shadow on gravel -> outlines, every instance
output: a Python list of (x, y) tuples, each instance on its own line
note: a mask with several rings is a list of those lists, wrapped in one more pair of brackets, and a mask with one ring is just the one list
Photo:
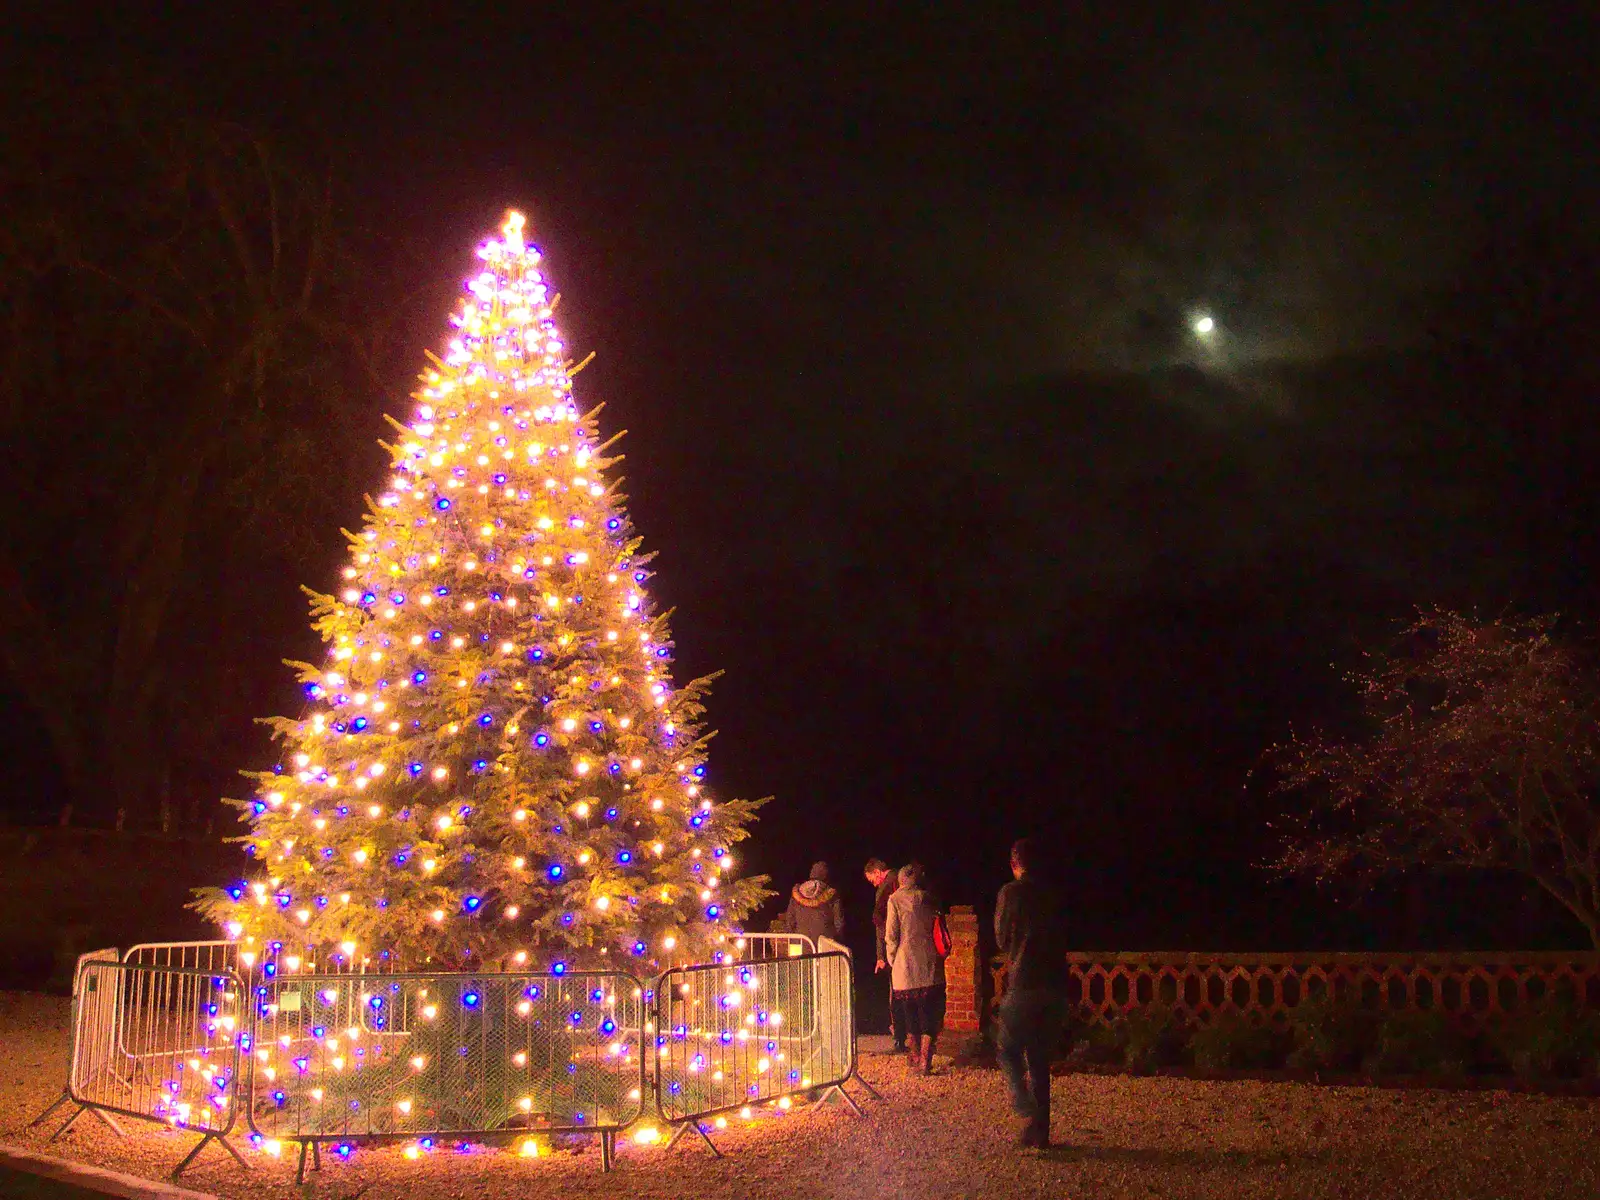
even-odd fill
[(1219, 1170), (1262, 1169), (1323, 1164), (1332, 1161), (1332, 1155), (1322, 1151), (1287, 1153), (1254, 1154), (1242, 1151), (1121, 1147), (1086, 1145), (1056, 1145), (1037, 1154), (1042, 1159), (1053, 1162), (1074, 1163), (1096, 1162), (1161, 1169), (1176, 1168), (1199, 1172)]

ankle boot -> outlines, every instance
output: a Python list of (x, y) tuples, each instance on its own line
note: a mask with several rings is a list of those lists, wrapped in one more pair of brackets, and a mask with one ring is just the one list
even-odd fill
[(909, 1067), (914, 1071), (921, 1068), (923, 1059), (923, 1038), (918, 1035), (913, 1035), (908, 1038), (909, 1045), (908, 1056)]
[(933, 1071), (933, 1061), (937, 1043), (937, 1035), (929, 1034), (923, 1046), (921, 1068), (925, 1075), (931, 1075)]

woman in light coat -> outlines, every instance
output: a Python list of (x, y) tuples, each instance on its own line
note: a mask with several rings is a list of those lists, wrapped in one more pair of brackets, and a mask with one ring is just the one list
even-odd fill
[(924, 885), (922, 867), (913, 863), (899, 870), (899, 888), (889, 899), (884, 945), (890, 965), (893, 1001), (908, 1036), (909, 1057), (912, 1068), (931, 1074), (935, 1048), (943, 1017), (945, 984), (943, 963), (935, 948), (934, 927), (937, 910)]

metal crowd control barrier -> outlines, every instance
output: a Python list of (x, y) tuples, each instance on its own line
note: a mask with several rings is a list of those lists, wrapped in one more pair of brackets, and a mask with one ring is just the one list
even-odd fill
[(877, 1093), (857, 1075), (851, 961), (845, 953), (832, 952), (728, 964), (673, 968), (659, 977), (656, 990), (657, 1050), (654, 1087), (658, 1115), (677, 1127), (668, 1148), (692, 1128), (720, 1158), (720, 1153), (700, 1123), (706, 1117), (809, 1092), (821, 1103), (836, 1093), (860, 1116), (861, 1109), (842, 1087), (852, 1077), (876, 1097)]
[(203, 1135), (173, 1172), (176, 1178), (212, 1140), (245, 1165), (229, 1138), (240, 1118), (262, 1139), (300, 1142), (298, 1181), (303, 1180), (308, 1150), (316, 1167), (324, 1140), (460, 1137), (498, 1140), (543, 1133), (584, 1132), (600, 1136), (605, 1169), (614, 1161), (616, 1135), (653, 1111), (675, 1127), (669, 1147), (692, 1128), (721, 1157), (701, 1123), (705, 1117), (810, 1093), (820, 1105), (836, 1093), (860, 1116), (844, 1084), (852, 1079), (881, 1099), (857, 1073), (851, 962), (844, 952), (814, 953), (800, 935), (746, 935), (744, 961), (673, 968), (648, 985), (623, 972), (523, 973), (367, 973), (360, 968), (304, 970), (293, 956), (262, 965), (242, 983), (233, 946), (222, 942), (149, 944), (83, 955), (74, 974), (71, 1060), (67, 1088), (34, 1125), (70, 1101), (78, 1107), (52, 1140), (88, 1111), (121, 1135), (112, 1113), (154, 1121)]
[(142, 943), (131, 946), (122, 955), (122, 961), (132, 965), (189, 969), (222, 972), (235, 971), (239, 965), (237, 944), (220, 940), (211, 941)]
[(818, 952), (816, 946), (806, 935), (786, 933), (748, 933), (737, 936), (734, 953), (737, 961), (759, 961), (778, 958), (795, 957)]
[[(59, 1138), (86, 1110), (120, 1131), (107, 1113), (151, 1121), (202, 1134), (201, 1140), (171, 1173), (177, 1178), (210, 1142), (216, 1141), (244, 1167), (244, 1161), (228, 1138), (235, 1124), (240, 984), (233, 972), (115, 961), (113, 951), (81, 958), (74, 985), (72, 1051), (65, 1098), (79, 1107), (51, 1138)], [(34, 1122), (42, 1122), (61, 1103), (60, 1099)]]
[[(98, 989), (86, 994), (82, 982), (86, 964), (98, 962), (119, 962), (119, 952), (115, 947), (85, 953), (77, 958), (73, 975), (69, 1020), (72, 1031), (72, 1059), (76, 1062), (79, 1022), (91, 1027), (115, 1025), (115, 994)], [(42, 1124), (61, 1106), (75, 1102), (71, 1087), (72, 1069), (69, 1065), (69, 1081), (57, 1098), (29, 1124), (32, 1128)], [(90, 1106), (89, 1112), (121, 1137), (122, 1131), (113, 1118)], [(52, 1141), (66, 1131), (65, 1124), (51, 1137)], [(86, 1005), (94, 1011), (81, 1015)], [(80, 1106), (72, 1121), (85, 1110)]]
[(304, 1176), (307, 1148), (320, 1166), (320, 1142), (332, 1140), (455, 1137), (503, 1139), (540, 1133), (591, 1132), (601, 1136), (603, 1166), (611, 1168), (617, 1134), (645, 1114), (643, 987), (637, 979), (620, 972), (481, 974), (435, 972), (371, 976), (340, 974), (282, 974), (257, 981), (245, 1107), (250, 1130), (263, 1138), (301, 1143), (298, 1178)]

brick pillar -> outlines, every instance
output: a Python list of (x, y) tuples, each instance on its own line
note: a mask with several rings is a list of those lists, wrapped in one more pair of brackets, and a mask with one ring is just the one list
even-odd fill
[(953, 1033), (977, 1033), (981, 1031), (981, 986), (978, 921), (973, 906), (954, 906), (949, 910), (947, 921), (953, 945), (945, 964), (947, 999), (944, 1028)]

